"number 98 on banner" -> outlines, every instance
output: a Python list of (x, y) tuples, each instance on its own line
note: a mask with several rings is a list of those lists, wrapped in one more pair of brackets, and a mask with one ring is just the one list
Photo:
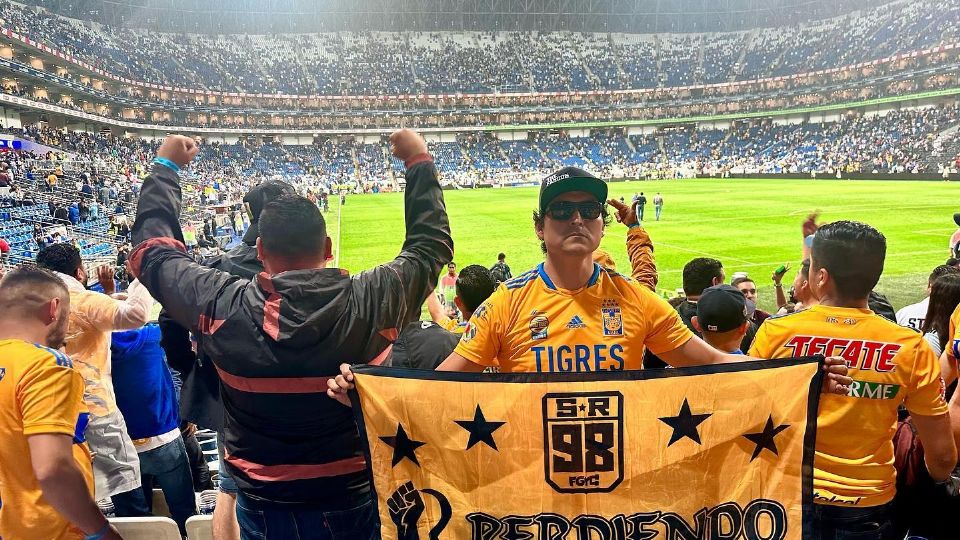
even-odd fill
[(585, 392), (581, 393), (551, 393), (543, 396), (544, 455), (545, 475), (546, 482), (555, 490), (562, 493), (612, 492), (622, 481), (624, 464), (623, 445), (623, 395), (618, 392)]

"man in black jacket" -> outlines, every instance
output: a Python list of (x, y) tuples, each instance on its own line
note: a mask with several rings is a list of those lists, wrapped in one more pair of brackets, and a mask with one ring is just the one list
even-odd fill
[(195, 156), (198, 148), (190, 138), (170, 135), (162, 144), (141, 195), (134, 232), (137, 249), (130, 255), (130, 268), (175, 321), (195, 331), (200, 349), (211, 357), (220, 376), (224, 410), (226, 465), (238, 483), (237, 511), (243, 537), (272, 538), (374, 538), (379, 527), (357, 428), (349, 409), (324, 395), (328, 380), (338, 375), (340, 362), (380, 363), (386, 357), (400, 327), (419, 316), (419, 308), (454, 252), (437, 172), (423, 139), (411, 130), (401, 130), (390, 136), (394, 155), (406, 163), (405, 219), (407, 239), (395, 260), (351, 278), (339, 269), (325, 268), (331, 245), (318, 207), (303, 197), (287, 196), (266, 205), (261, 215), (256, 249), (265, 269), (252, 282), (197, 264), (185, 253), (179, 222), (181, 202), (177, 171)]
[[(217, 432), (218, 451), (220, 455), (219, 478), (219, 490), (213, 517), (213, 532), (215, 538), (226, 540), (239, 538), (239, 531), (235, 511), (237, 491), (237, 485), (223, 461), (223, 408), (219, 389), (220, 379), (210, 357), (202, 351), (194, 354), (188, 330), (174, 321), (163, 310), (159, 318), (163, 347), (170, 365), (183, 376), (183, 387), (181, 391), (181, 414), (184, 420)], [(263, 271), (263, 265), (257, 256), (256, 241), (259, 235), (259, 217), (266, 204), (283, 196), (296, 194), (295, 189), (288, 183), (276, 181), (266, 181), (252, 188), (244, 197), (244, 202), (251, 219), (251, 223), (240, 244), (224, 254), (205, 260), (203, 265), (249, 280)]]

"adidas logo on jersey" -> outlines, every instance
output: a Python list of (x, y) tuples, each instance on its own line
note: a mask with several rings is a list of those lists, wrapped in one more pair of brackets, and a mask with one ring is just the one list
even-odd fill
[(579, 315), (575, 315), (570, 321), (567, 325), (567, 329), (574, 329), (585, 328), (586, 324), (582, 320)]

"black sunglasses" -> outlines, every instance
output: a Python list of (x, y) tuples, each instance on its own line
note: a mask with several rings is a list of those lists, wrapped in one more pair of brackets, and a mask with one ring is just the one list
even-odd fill
[(576, 202), (563, 201), (551, 203), (546, 209), (546, 214), (555, 220), (564, 221), (572, 219), (575, 210), (577, 211), (583, 220), (592, 220), (600, 217), (602, 210), (602, 206), (600, 202), (596, 201)]

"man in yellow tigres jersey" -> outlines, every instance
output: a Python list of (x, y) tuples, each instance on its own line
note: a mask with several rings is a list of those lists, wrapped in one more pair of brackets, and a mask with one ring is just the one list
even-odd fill
[[(500, 285), (491, 297), (474, 312), (457, 348), (437, 369), (450, 371), (479, 372), (489, 367), (505, 372), (586, 372), (641, 369), (644, 350), (648, 348), (675, 367), (741, 361), (749, 357), (723, 353), (709, 346), (689, 330), (672, 307), (648, 287), (594, 263), (592, 257), (600, 242), (607, 219), (606, 200), (608, 189), (604, 181), (579, 168), (567, 167), (545, 178), (540, 191), (539, 210), (534, 213), (534, 227), (547, 260), (535, 268)], [(349, 365), (342, 364), (341, 375), (329, 380), (329, 396), (347, 404), (346, 392), (353, 387)], [(846, 393), (845, 365), (831, 365), (825, 384), (827, 391)], [(633, 229), (640, 225), (634, 221), (626, 224)]]
[(62, 346), (67, 329), (70, 300), (68, 291), (56, 275), (28, 265), (13, 271), (0, 280), (0, 442), (0, 536), (6, 540), (119, 539), (119, 534), (109, 525), (92, 498), (93, 484), (91, 457), (83, 438), (88, 416), (83, 401), (84, 382), (68, 357), (54, 348)]
[[(567, 167), (545, 178), (541, 187), (539, 209), (534, 215), (534, 226), (547, 260), (535, 268), (506, 282), (475, 312), (457, 348), (438, 369), (457, 371), (480, 371), (487, 367), (498, 367), (501, 372), (587, 372), (609, 370), (640, 369), (645, 347), (675, 366), (741, 361), (746, 357), (725, 354), (715, 350), (690, 332), (672, 307), (648, 288), (631, 279), (597, 265), (591, 258), (603, 234), (606, 218), (607, 184), (581, 168)], [(632, 228), (640, 226), (635, 222), (626, 224)]]
[(819, 407), (814, 479), (815, 527), (823, 539), (852, 537), (885, 540), (893, 536), (890, 503), (896, 492), (893, 439), (898, 417), (898, 406), (904, 404), (911, 414), (925, 452), (926, 467), (933, 479), (955, 493), (957, 481), (949, 476), (957, 463), (957, 453), (943, 395), (944, 388), (936, 355), (919, 333), (899, 326), (873, 313), (867, 306), (868, 296), (882, 273), (887, 241), (876, 229), (858, 222), (840, 221), (820, 227), (813, 240), (809, 280), (812, 292), (820, 304), (794, 314), (769, 319), (762, 324), (748, 354), (764, 358), (779, 358), (817, 354), (838, 355), (845, 359), (852, 379), (847, 396), (823, 395)]

